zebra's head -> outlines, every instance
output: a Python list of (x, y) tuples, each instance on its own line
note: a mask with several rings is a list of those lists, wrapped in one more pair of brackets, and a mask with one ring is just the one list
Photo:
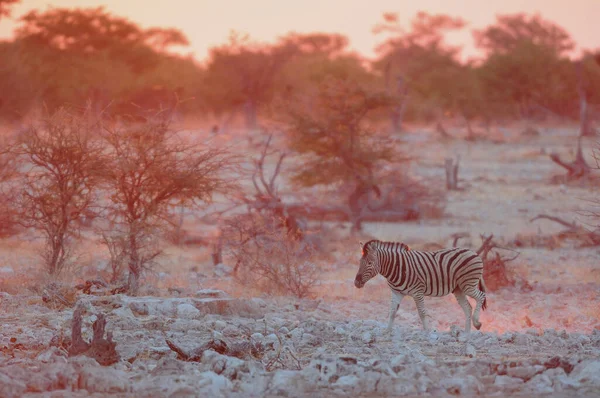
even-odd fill
[(365, 244), (364, 245), (361, 241), (360, 244), (362, 251), (362, 256), (360, 260), (360, 264), (359, 269), (354, 282), (357, 288), (361, 288), (371, 279), (379, 273), (379, 266), (377, 258), (375, 249), (372, 244), (372, 243), (376, 241), (370, 241)]

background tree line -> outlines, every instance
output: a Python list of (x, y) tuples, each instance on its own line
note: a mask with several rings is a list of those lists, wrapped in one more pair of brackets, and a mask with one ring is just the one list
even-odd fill
[[(176, 29), (151, 28), (143, 29), (127, 19), (113, 15), (102, 8), (90, 9), (51, 8), (45, 11), (32, 11), (20, 17), (13, 40), (0, 42), (0, 118), (6, 121), (19, 121), (35, 109), (46, 107), (50, 112), (66, 104), (80, 104), (89, 100), (97, 111), (108, 109), (112, 114), (143, 117), (143, 110), (170, 109), (178, 101), (182, 116), (205, 117), (225, 123), (239, 115), (251, 129), (260, 121), (279, 117), (289, 100), (315, 97), (326, 82), (334, 78), (370, 92), (386, 94), (389, 100), (387, 106), (368, 118), (390, 124), (392, 130), (400, 131), (403, 121), (438, 121), (447, 116), (463, 118), (468, 124), (473, 120), (493, 121), (502, 119), (557, 117), (572, 119), (579, 118), (580, 100), (584, 97), (592, 116), (600, 104), (600, 71), (598, 54), (588, 50), (576, 58), (569, 58), (569, 51), (575, 47), (571, 37), (563, 28), (537, 15), (500, 15), (493, 25), (472, 32), (477, 46), (484, 56), (476, 62), (459, 62), (460, 49), (447, 44), (443, 38), (448, 31), (465, 29), (466, 21), (449, 16), (418, 13), (408, 26), (402, 26), (395, 14), (385, 14), (373, 31), (383, 37), (375, 60), (368, 62), (348, 50), (348, 38), (337, 34), (289, 34), (272, 43), (257, 43), (242, 35), (232, 34), (229, 42), (211, 49), (209, 58), (202, 63), (172, 51), (189, 45), (186, 36)], [(1, 0), (0, 18), (6, 17), (16, 0)]]

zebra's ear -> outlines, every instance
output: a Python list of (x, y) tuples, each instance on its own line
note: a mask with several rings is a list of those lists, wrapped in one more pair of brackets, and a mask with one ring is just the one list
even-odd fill
[(359, 243), (359, 244), (361, 248), (365, 245), (364, 244), (361, 240)]
[(364, 256), (364, 244), (361, 240), (359, 243), (361, 250), (361, 255)]

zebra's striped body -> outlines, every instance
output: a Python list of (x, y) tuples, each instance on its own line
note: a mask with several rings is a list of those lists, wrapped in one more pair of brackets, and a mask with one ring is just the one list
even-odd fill
[[(415, 301), (424, 329), (428, 329), (424, 304), (424, 296), (440, 297), (453, 293), (466, 316), (465, 331), (470, 332), (471, 319), (476, 329), (480, 329), (479, 314), (480, 310), (486, 308), (485, 284), (483, 278), (483, 263), (478, 254), (468, 249), (452, 248), (429, 252), (409, 250), (405, 244), (397, 242), (387, 242), (372, 240), (362, 245), (362, 256), (359, 269), (355, 281), (355, 287), (362, 288), (366, 282), (379, 273), (387, 279), (392, 295), (388, 331), (391, 331), (395, 315), (404, 296), (411, 296)], [(466, 296), (472, 297), (477, 303), (473, 315), (471, 306)]]

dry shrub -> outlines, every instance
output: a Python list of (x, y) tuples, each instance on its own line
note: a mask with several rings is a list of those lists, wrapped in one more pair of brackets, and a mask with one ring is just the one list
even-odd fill
[(485, 260), (484, 269), (484, 277), (487, 288), (491, 291), (496, 291), (502, 288), (514, 286), (516, 281), (515, 279), (515, 275), (508, 271), (505, 262), (497, 252), (493, 257)]
[(379, 222), (398, 222), (425, 219), (437, 219), (443, 216), (446, 203), (446, 192), (440, 184), (418, 180), (410, 176), (406, 172), (395, 167), (390, 167), (379, 173), (376, 180), (384, 182), (380, 185), (381, 196), (377, 198), (374, 194), (370, 194), (362, 214), (362, 221)]
[(235, 277), (241, 284), (259, 289), (269, 294), (284, 295), (293, 295), (299, 298), (309, 297), (312, 289), (318, 282), (318, 271), (316, 265), (312, 262), (314, 255), (314, 248), (309, 242), (290, 236), (280, 220), (270, 217), (253, 214), (245, 214), (230, 218), (225, 224), (224, 230), (226, 254), (232, 257), (236, 264), (234, 270)]
[(73, 259), (72, 242), (78, 237), (81, 227), (80, 221), (83, 216), (88, 214), (96, 199), (96, 193), (102, 168), (101, 147), (94, 136), (97, 131), (97, 124), (85, 116), (74, 113), (65, 108), (30, 125), (20, 132), (10, 150), (19, 165), (19, 173), (15, 182), (17, 191), (15, 202), (18, 220), (24, 227), (33, 228), (44, 236), (46, 244), (42, 255), (48, 274), (59, 274)]

